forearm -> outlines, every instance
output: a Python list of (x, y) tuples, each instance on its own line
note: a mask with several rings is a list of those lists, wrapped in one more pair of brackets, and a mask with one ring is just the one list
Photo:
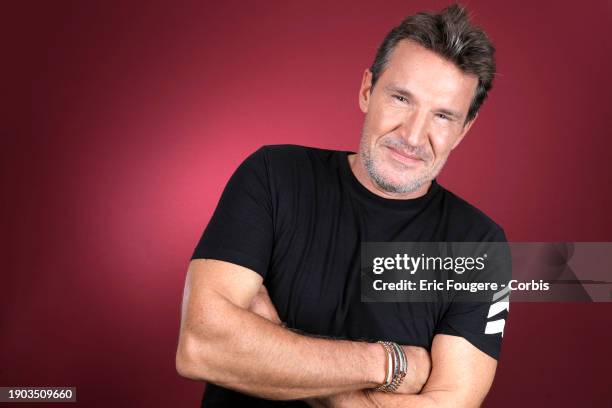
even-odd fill
[(380, 345), (365, 343), (315, 338), (301, 335), (274, 324), (267, 320), (228, 301), (215, 302), (215, 310), (203, 313), (200, 322), (187, 322), (181, 333), (177, 363), (185, 377), (207, 381), (245, 393), (271, 399), (301, 399), (309, 397), (341, 393), (348, 391), (374, 387), (384, 380), (384, 353)]
[(409, 408), (475, 408), (481, 405), (491, 386), (496, 366), (496, 361), (478, 350), (462, 338), (453, 336), (437, 335), (434, 339), (432, 350), (433, 362), (433, 368), (428, 380), (421, 392), (413, 395), (378, 392), (370, 389), (357, 392), (351, 392), (322, 398), (315, 402), (322, 404), (313, 406), (329, 408), (392, 408), (396, 407)]
[(444, 408), (448, 407), (459, 408), (468, 408), (477, 407), (480, 405), (460, 399), (455, 393), (441, 390), (426, 392), (414, 395), (402, 394), (386, 393), (368, 390), (344, 393), (332, 396), (307, 401), (312, 408)]
[(368, 399), (369, 405), (365, 406), (372, 408), (443, 408), (447, 407), (460, 408), (466, 408), (469, 406), (462, 405), (452, 393), (447, 391), (433, 391), (415, 395), (408, 395), (390, 394), (379, 392), (374, 392), (368, 393)]
[[(429, 377), (431, 364), (429, 354), (426, 350), (420, 347), (408, 346), (401, 346), (405, 353), (408, 364), (408, 369), (401, 385), (395, 393), (376, 392), (372, 389), (345, 392), (314, 399), (305, 400), (312, 407), (316, 408), (335, 407), (340, 408), (345, 407), (350, 408), (388, 406), (405, 406), (405, 404), (413, 404), (417, 403), (427, 405), (430, 394), (417, 395), (420, 398), (414, 399), (410, 398), (406, 399), (399, 398), (407, 395), (414, 396), (420, 392), (423, 386)], [(382, 399), (382, 404), (377, 404), (378, 399)]]

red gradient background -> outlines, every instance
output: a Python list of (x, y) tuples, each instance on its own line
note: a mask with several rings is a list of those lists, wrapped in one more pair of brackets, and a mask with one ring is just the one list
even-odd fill
[[(4, 8), (2, 15), (4, 91), (2, 169), (3, 272), (0, 305), (0, 386), (17, 385), (77, 386), (78, 406), (199, 406), (203, 384), (179, 378), (174, 367), (182, 289), (189, 257), (216, 204), (225, 182), (240, 161), (262, 144), (291, 143), (339, 149), (356, 149), (363, 118), (356, 101), (360, 80), (382, 38), (403, 16), (422, 10), (439, 10), (448, 3), (436, 1), (340, 2), (325, 1), (121, 2), (42, 1)], [(484, 27), (497, 46), (499, 75), (474, 127), (448, 163), (439, 181), (495, 218), (513, 241), (612, 241), (610, 100), (612, 63), (609, 34), (612, 10), (609, 0), (576, 3), (553, 1), (522, 3), (467, 1), (475, 22)], [(606, 406), (611, 402), (612, 303), (601, 304), (512, 304), (496, 380), (485, 407)]]

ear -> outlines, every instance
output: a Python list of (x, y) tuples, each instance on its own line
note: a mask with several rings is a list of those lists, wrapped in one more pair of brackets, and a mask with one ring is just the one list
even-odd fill
[(451, 150), (455, 149), (463, 139), (477, 118), (478, 116), (478, 112), (475, 117), (468, 122), (464, 124), (461, 134), (459, 136), (452, 146)]
[(363, 113), (367, 113), (370, 99), (371, 85), (372, 75), (370, 70), (366, 69), (364, 72), (361, 85), (359, 93), (359, 104), (360, 108)]

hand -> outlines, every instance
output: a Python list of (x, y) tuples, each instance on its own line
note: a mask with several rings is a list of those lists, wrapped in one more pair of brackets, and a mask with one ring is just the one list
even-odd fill
[(270, 298), (266, 288), (263, 284), (259, 291), (252, 300), (248, 310), (278, 325), (282, 324), (282, 321), (280, 319), (275, 307)]
[(370, 397), (368, 390), (359, 390), (355, 391), (351, 391), (333, 395), (322, 397), (307, 399), (305, 401), (311, 408), (362, 408), (375, 407), (377, 406)]

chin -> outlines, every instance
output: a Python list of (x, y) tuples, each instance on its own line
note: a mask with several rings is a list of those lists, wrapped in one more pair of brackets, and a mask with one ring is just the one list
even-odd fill
[(429, 181), (424, 174), (412, 174), (408, 177), (406, 177), (406, 174), (399, 174), (395, 171), (390, 172), (386, 171), (379, 175), (381, 175), (382, 180), (386, 186), (391, 187), (395, 192), (402, 193), (408, 193), (412, 192), (416, 190)]
[(393, 162), (385, 162), (380, 168), (383, 174), (387, 180), (391, 181), (400, 185), (412, 182), (412, 181), (420, 179), (425, 175), (422, 168), (415, 167), (402, 165), (401, 163)]

